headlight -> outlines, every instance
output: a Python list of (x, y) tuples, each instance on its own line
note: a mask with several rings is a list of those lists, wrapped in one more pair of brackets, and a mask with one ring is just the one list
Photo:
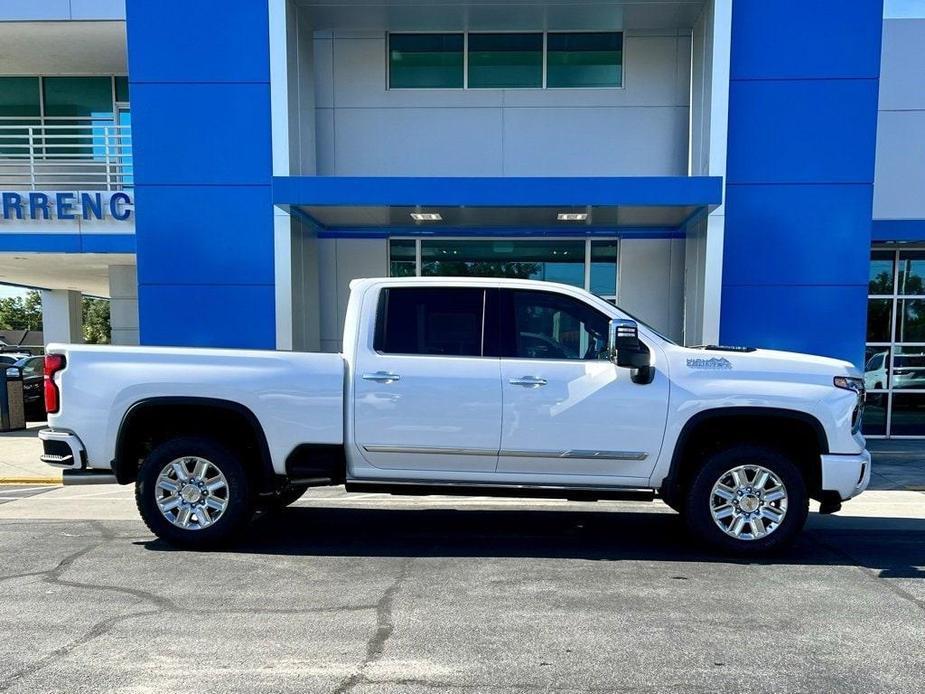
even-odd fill
[(835, 387), (851, 391), (856, 394), (857, 400), (855, 407), (852, 414), (852, 434), (857, 433), (861, 427), (864, 407), (865, 391), (864, 383), (863, 379), (850, 377), (839, 376), (833, 378), (833, 384)]
[(864, 390), (864, 383), (863, 379), (850, 377), (838, 376), (833, 379), (833, 386), (863, 394)]

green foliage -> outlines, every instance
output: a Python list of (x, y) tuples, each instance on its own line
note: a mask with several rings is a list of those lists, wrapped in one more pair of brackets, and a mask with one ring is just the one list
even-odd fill
[(41, 294), (37, 291), (31, 290), (24, 296), (10, 297), (0, 299), (0, 329), (21, 330), (42, 330)]
[[(41, 297), (40, 291), (30, 290), (23, 296), (0, 299), (0, 329), (29, 330), (43, 330), (42, 318)], [(83, 297), (82, 306), (83, 336), (86, 343), (95, 344), (109, 344), (111, 331), (110, 324), (110, 304), (109, 300)]]
[(109, 344), (111, 332), (110, 321), (110, 304), (109, 300), (83, 297), (82, 308), (82, 314), (84, 341), (89, 344)]

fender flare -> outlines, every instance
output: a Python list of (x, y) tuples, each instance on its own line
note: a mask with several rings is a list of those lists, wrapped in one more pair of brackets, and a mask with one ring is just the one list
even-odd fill
[(259, 457), (260, 485), (261, 489), (272, 489), (275, 473), (266, 436), (260, 421), (249, 408), (237, 402), (216, 398), (192, 396), (156, 396), (135, 401), (123, 414), (116, 436), (112, 469), (118, 483), (125, 484), (133, 482), (136, 476), (135, 461), (129, 461), (123, 451), (128, 444), (127, 433), (132, 421), (138, 414), (154, 407), (173, 406), (177, 407), (191, 406), (231, 412), (244, 418), (250, 425), (256, 438)]

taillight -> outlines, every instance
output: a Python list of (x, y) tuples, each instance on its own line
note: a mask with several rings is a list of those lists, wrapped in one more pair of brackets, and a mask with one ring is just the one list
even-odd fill
[(65, 356), (58, 354), (46, 354), (44, 361), (44, 392), (46, 412), (50, 414), (58, 413), (60, 406), (60, 396), (58, 388), (54, 381), (54, 375), (65, 367), (66, 363)]

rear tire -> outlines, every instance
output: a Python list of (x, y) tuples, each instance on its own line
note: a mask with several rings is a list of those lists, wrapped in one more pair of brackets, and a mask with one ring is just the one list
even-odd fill
[(683, 509), (683, 516), (689, 531), (696, 539), (722, 551), (743, 556), (754, 556), (778, 550), (790, 544), (805, 524), (808, 512), (808, 493), (803, 475), (789, 457), (773, 448), (755, 445), (736, 445), (708, 455), (687, 488)]
[(202, 437), (179, 437), (160, 444), (147, 456), (140, 467), (136, 483), (136, 504), (144, 522), (155, 535), (173, 545), (194, 549), (205, 549), (225, 545), (235, 539), (251, 519), (254, 509), (252, 484), (240, 457), (215, 440)]

